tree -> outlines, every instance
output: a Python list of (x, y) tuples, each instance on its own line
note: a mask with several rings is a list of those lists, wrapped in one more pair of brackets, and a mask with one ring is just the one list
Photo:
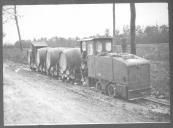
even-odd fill
[[(21, 40), (22, 44), (22, 47), (25, 48), (29, 48), (31, 43), (31, 40)], [(20, 48), (20, 42), (18, 41), (16, 41), (14, 46), (17, 48)]]
[(3, 9), (2, 13), (3, 15), (3, 24), (8, 23), (10, 21), (14, 20), (14, 15), (13, 17), (14, 13), (14, 7), (12, 6), (4, 6)]
[[(4, 6), (2, 11), (3, 17), (3, 24), (5, 24), (11, 20), (12, 19), (13, 19), (15, 18), (11, 15), (13, 11), (12, 12), (13, 8), (10, 6)], [(7, 34), (3, 32), (3, 37), (7, 36), (5, 35)]]
[(18, 17), (19, 17), (17, 13), (16, 5), (12, 6), (5, 6), (3, 9), (3, 17), (4, 15), (3, 20), (3, 24), (4, 24), (10, 21), (15, 21), (16, 26), (18, 34), (20, 44), (21, 52), (23, 50), (22, 45), (21, 37), (19, 25), (18, 21)]
[(144, 42), (144, 32), (143, 28), (139, 25), (137, 26), (136, 27), (136, 42), (140, 43)]
[(144, 33), (145, 31), (145, 36), (146, 36), (148, 41), (154, 43), (155, 43), (159, 42), (159, 38), (158, 40), (159, 34), (159, 29), (157, 25), (156, 26), (152, 25), (154, 26), (148, 26), (146, 27)]
[(130, 32), (130, 29), (128, 25), (124, 25), (123, 28), (123, 33), (125, 36), (129, 36)]
[(109, 29), (105, 29), (105, 37), (109, 37), (110, 35), (110, 30)]
[(159, 27), (159, 34), (158, 39), (159, 37), (158, 41), (159, 39), (160, 43), (165, 43), (169, 42), (169, 29), (167, 25), (163, 25)]
[(136, 26), (136, 34), (144, 34), (144, 31), (140, 25)]
[(94, 37), (102, 37), (98, 32)]
[(115, 36), (118, 37), (120, 32), (119, 30), (115, 30)]
[(20, 30), (19, 27), (17, 14), (16, 5), (14, 5), (14, 15), (17, 29), (18, 33), (19, 40), (20, 44), (21, 51), (23, 51), (22, 43), (21, 38)]

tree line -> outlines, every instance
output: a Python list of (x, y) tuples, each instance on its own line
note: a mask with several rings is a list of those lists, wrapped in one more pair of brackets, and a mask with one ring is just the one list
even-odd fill
[[(158, 25), (148, 26), (144, 28), (138, 25), (137, 27), (136, 25), (136, 44), (147, 44), (164, 43), (168, 43), (169, 41), (169, 28), (167, 25), (163, 25), (159, 26)], [(79, 45), (77, 41), (77, 40), (81, 39), (79, 37), (73, 38), (66, 38), (55, 36), (56, 37), (49, 38), (49, 39), (45, 37), (46, 38), (42, 38), (30, 40), (21, 40), (22, 46), (24, 48), (29, 48), (31, 44), (31, 42), (36, 41), (44, 41), (51, 47), (78, 47)], [(127, 39), (127, 43), (131, 42), (130, 41), (130, 30), (129, 26), (125, 26), (123, 27), (123, 31), (121, 34), (120, 31), (116, 30), (115, 34), (116, 40), (116, 44), (120, 44), (122, 43), (122, 39), (125, 38)], [(90, 38), (95, 37), (111, 37), (109, 29), (105, 29), (105, 31), (103, 35), (98, 34), (91, 36), (90, 37)], [(20, 43), (18, 40), (14, 45), (15, 47), (20, 48)], [(11, 47), (8, 45), (3, 45), (6, 47)]]
[[(164, 43), (168, 43), (169, 41), (169, 27), (166, 25), (157, 26), (159, 25), (146, 26), (144, 29), (142, 26), (138, 25), (137, 27), (136, 25), (136, 38), (135, 40), (136, 44), (147, 44)], [(115, 35), (116, 40), (116, 44), (120, 44), (122, 43), (122, 39), (125, 38), (127, 39), (127, 43), (131, 42), (130, 41), (130, 28), (129, 26), (125, 26), (123, 27), (123, 31), (120, 35), (120, 31), (118, 30), (116, 30)], [(105, 34), (104, 36), (110, 37), (110, 36), (109, 32), (110, 33), (109, 29), (107, 29), (105, 30)], [(99, 36), (101, 36), (100, 34)]]

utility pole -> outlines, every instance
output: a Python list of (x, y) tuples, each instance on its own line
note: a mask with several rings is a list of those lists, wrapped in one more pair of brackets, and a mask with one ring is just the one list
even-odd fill
[(115, 39), (115, 1), (113, 4), (113, 52), (116, 52), (116, 45), (115, 42), (116, 44)]
[(14, 15), (17, 29), (18, 33), (19, 40), (21, 51), (23, 51), (23, 49), (21, 39), (20, 31), (18, 23), (18, 19), (17, 14), (16, 5), (14, 5)]
[(135, 35), (136, 27), (135, 27), (136, 13), (135, 5), (134, 0), (131, 0), (130, 5), (131, 14), (130, 27), (130, 40), (131, 50), (131, 54), (135, 54), (136, 56), (136, 48)]

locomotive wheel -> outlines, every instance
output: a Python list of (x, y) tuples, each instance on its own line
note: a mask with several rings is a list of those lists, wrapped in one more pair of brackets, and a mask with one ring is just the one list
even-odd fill
[(113, 97), (116, 95), (115, 88), (111, 83), (109, 86), (108, 84), (107, 90), (108, 96)]
[(58, 80), (60, 79), (59, 72), (57, 72), (56, 77)]
[(87, 81), (85, 80), (86, 81), (82, 81), (82, 85), (85, 86), (87, 86)]
[(37, 68), (36, 70), (37, 72), (41, 72), (40, 69)]
[(61, 79), (64, 83), (66, 79), (62, 74)]
[(33, 69), (31, 65), (29, 65), (29, 69), (33, 70)]
[(89, 88), (90, 84), (90, 78), (87, 78), (85, 81), (85, 86), (88, 86)]
[(38, 72), (41, 72), (42, 74), (42, 67), (40, 65), (38, 68)]
[(84, 86), (88, 86), (88, 78), (83, 78), (81, 81), (82, 85)]
[(98, 92), (102, 92), (102, 86), (100, 82), (98, 81), (96, 84), (96, 89)]
[(35, 71), (35, 70), (30, 64), (30, 67), (31, 71)]

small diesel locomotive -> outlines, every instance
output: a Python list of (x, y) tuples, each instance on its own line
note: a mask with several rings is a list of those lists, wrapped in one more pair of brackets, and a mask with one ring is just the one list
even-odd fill
[(142, 97), (144, 93), (150, 93), (150, 66), (149, 61), (145, 59), (132, 54), (126, 53), (113, 53), (112, 50), (113, 49), (112, 38), (91, 38), (93, 39), (89, 39), (79, 40), (80, 44), (82, 57), (81, 67), (82, 71), (82, 81), (85, 81), (88, 85), (93, 86), (95, 86), (97, 90), (103, 93), (107, 94), (112, 97), (116, 97), (119, 96), (123, 98), (128, 100)]

